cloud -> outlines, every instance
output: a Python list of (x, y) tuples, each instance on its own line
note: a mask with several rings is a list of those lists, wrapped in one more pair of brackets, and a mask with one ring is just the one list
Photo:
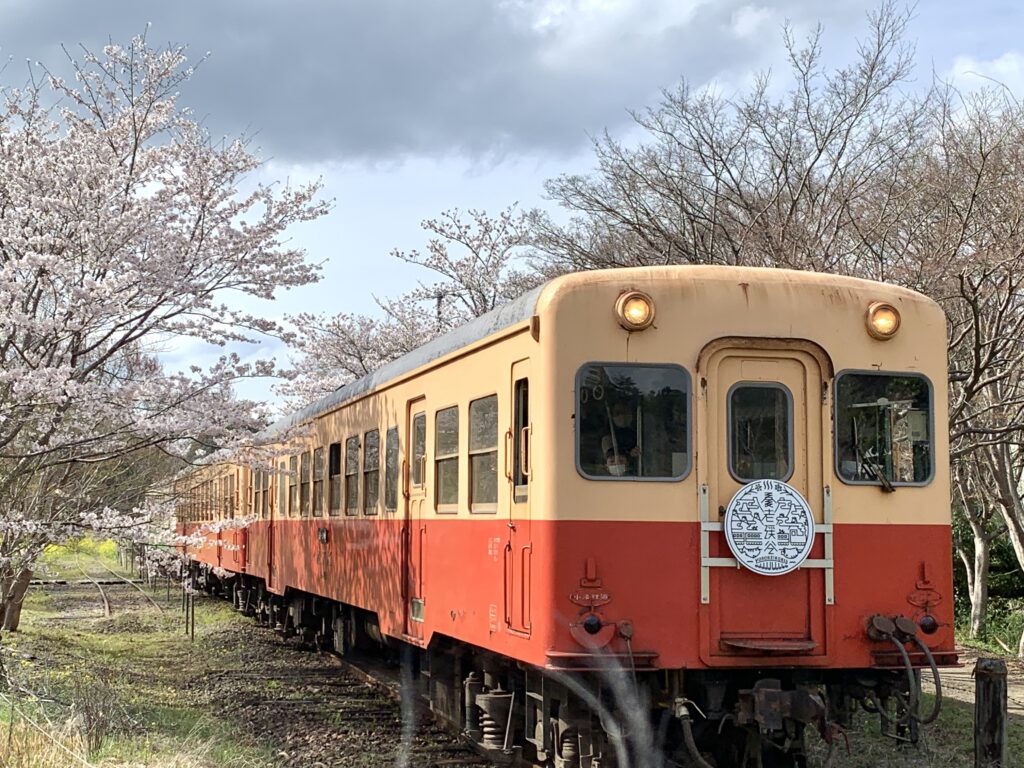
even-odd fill
[(946, 77), (956, 86), (965, 90), (970, 90), (992, 86), (998, 84), (1006, 87), (1014, 94), (1019, 95), (1024, 94), (1024, 53), (1016, 50), (1010, 50), (993, 59), (981, 59), (966, 55), (959, 55), (955, 57)]
[(745, 5), (735, 10), (732, 16), (732, 26), (734, 34), (739, 38), (750, 38), (757, 34), (763, 34), (765, 25), (776, 16), (771, 9), (761, 6)]
[[(188, 43), (193, 61), (212, 52), (182, 96), (215, 135), (253, 132), (266, 155), (297, 162), (320, 160), (379, 162), (401, 157), (457, 155), (497, 159), (514, 154), (569, 155), (586, 144), (588, 135), (628, 124), (627, 109), (648, 105), (683, 76), (698, 85), (720, 75), (759, 66), (780, 44), (761, 8), (735, 0), (510, 0), (495, 3), (460, 0), (351, 0), (341, 4), (314, 0), (223, 0), (146, 4), (116, 0), (53, 0), (44, 5), (32, 0), (0, 0), (3, 50), (17, 62), (27, 58), (61, 62), (60, 42), (75, 50), (79, 41), (93, 48), (137, 34), (151, 21), (150, 42)], [(843, 3), (836, 11), (809, 0), (790, 0), (774, 5), (779, 18), (861, 19), (868, 2)], [(20, 63), (2, 75), (7, 84), (20, 77)]]

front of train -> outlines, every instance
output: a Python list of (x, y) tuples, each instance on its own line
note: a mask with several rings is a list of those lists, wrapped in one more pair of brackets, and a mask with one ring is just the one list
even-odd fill
[(920, 692), (921, 671), (955, 663), (948, 460), (945, 321), (941, 308), (924, 296), (888, 285), (835, 276), (740, 268), (680, 267), (599, 272), (565, 278), (543, 296), (539, 308), (552, 390), (550, 412), (557, 427), (537, 451), (559, 469), (541, 506), (554, 524), (551, 616), (562, 617), (552, 629), (546, 666), (552, 675), (587, 679), (607, 711), (660, 713), (670, 721), (662, 747), (697, 765), (713, 754), (722, 765), (803, 764), (804, 735), (809, 726), (834, 743), (858, 709), (874, 712), (893, 739), (916, 741), (920, 727), (935, 717), (935, 703)]

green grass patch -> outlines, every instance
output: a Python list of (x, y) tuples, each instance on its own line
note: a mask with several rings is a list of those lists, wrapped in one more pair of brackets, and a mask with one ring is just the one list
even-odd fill
[[(114, 615), (103, 618), (94, 586), (73, 584), (52, 588), (33, 587), (27, 596), (20, 632), (2, 636), (5, 666), (21, 687), (37, 694), (36, 698), (19, 692), (15, 713), (0, 700), (0, 721), (11, 734), (12, 756), (6, 760), (0, 748), (0, 765), (4, 768), (38, 768), (82, 764), (67, 752), (68, 748), (97, 768), (148, 766), (156, 768), (262, 768), (278, 764), (274, 751), (245, 734), (236, 724), (216, 718), (195, 679), (211, 669), (232, 668), (239, 663), (232, 648), (223, 644), (224, 634), (248, 621), (222, 602), (197, 599), (196, 643), (187, 638), (176, 594), (168, 606), (159, 590), (152, 596), (165, 606), (163, 614), (124, 585), (113, 595)], [(56, 547), (46, 553), (48, 567), (66, 570), (69, 578), (83, 578), (75, 562), (117, 562), (112, 544), (91, 541), (78, 548)], [(14, 759), (14, 745), (21, 757)]]
[[(849, 753), (841, 736), (836, 743), (834, 763), (837, 768), (936, 768), (970, 768), (973, 764), (973, 704), (945, 697), (938, 721), (922, 729), (920, 742), (916, 745), (901, 744), (890, 738), (882, 735), (878, 716), (860, 712), (856, 715), (854, 725), (846, 734), (849, 740)], [(1024, 768), (1024, 718), (1011, 716), (1008, 729), (1009, 759), (1006, 768)], [(816, 733), (811, 733), (808, 739), (812, 766), (822, 766), (828, 749)], [(930, 711), (933, 699), (926, 694), (921, 706), (924, 712)]]
[(84, 577), (82, 568), (95, 578), (102, 577), (110, 578), (111, 574), (104, 568), (109, 568), (123, 574), (118, 564), (117, 545), (113, 540), (83, 537), (69, 541), (65, 544), (48, 546), (40, 558), (36, 566), (37, 576), (42, 579), (80, 579)]

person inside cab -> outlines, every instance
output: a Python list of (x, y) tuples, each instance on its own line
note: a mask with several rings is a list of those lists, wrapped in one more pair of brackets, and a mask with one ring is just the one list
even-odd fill
[(609, 425), (608, 433), (602, 439), (602, 449), (606, 467), (610, 475), (618, 477), (625, 476), (634, 476), (638, 474), (638, 460), (640, 453), (638, 441), (635, 409), (627, 400), (618, 400), (608, 409)]

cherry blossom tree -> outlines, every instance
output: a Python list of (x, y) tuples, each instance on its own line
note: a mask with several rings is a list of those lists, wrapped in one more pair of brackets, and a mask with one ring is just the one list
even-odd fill
[(489, 312), (537, 284), (542, 278), (524, 260), (529, 243), (529, 216), (511, 205), (494, 217), (481, 210), (447, 210), (435, 218), (422, 221), (421, 226), (429, 236), (425, 251), (392, 251), (391, 257), (426, 269), (430, 277), (408, 293), (389, 299), (376, 298), (379, 315), (343, 314), (332, 317), (304, 313), (289, 319), (296, 328), (296, 351), (289, 381), (278, 389), (298, 405), (308, 403), (372, 371), (473, 318)]
[[(225, 346), (279, 331), (275, 325), (240, 308), (233, 297), (272, 298), (279, 288), (315, 281), (318, 271), (283, 236), (288, 227), (323, 215), (327, 206), (317, 199), (318, 186), (281, 187), (252, 180), (261, 163), (244, 140), (213, 140), (178, 102), (178, 92), (193, 74), (180, 47), (154, 49), (140, 36), (125, 46), (109, 45), (99, 54), (84, 50), (73, 63), (73, 82), (49, 74), (4, 91), (0, 122), (0, 515), (0, 616), (19, 596), (16, 589), (44, 545), (67, 534), (86, 514), (113, 517), (131, 510), (129, 494), (99, 492), (146, 454), (187, 455), (199, 444), (213, 449), (249, 435), (267, 423), (265, 408), (235, 399), (231, 385), (244, 377), (272, 373), (272, 362), (242, 363), (237, 354), (227, 354), (207, 369), (166, 370), (157, 353), (183, 340)], [(139, 476), (136, 489), (155, 479)]]

